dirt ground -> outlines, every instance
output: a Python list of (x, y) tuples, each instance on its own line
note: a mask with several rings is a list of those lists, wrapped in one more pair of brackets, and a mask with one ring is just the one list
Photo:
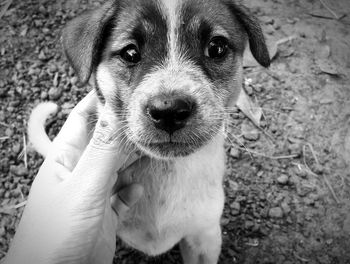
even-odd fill
[[(248, 57), (245, 61), (245, 92), (263, 109), (263, 119), (259, 128), (255, 127), (243, 113), (238, 110), (232, 112), (227, 131), (227, 174), (225, 178), (226, 203), (222, 220), (223, 236), (223, 247), (219, 263), (322, 263), (350, 263), (350, 84), (350, 2), (346, 0), (329, 1), (323, 0), (251, 0), (245, 2), (260, 19), (271, 51), (274, 56), (270, 69), (263, 69)], [(49, 134), (54, 135), (62, 124), (70, 110), (86, 92), (86, 88), (76, 88), (77, 80), (62, 54), (59, 43), (59, 32), (65, 22), (83, 10), (99, 4), (91, 1), (69, 1), (31, 0), (23, 1), (16, 0), (0, 2), (0, 224), (0, 260), (4, 257), (14, 233), (33, 179), (42, 161), (40, 156), (26, 147), (26, 122), (33, 106), (42, 101), (49, 100), (57, 102), (62, 109), (48, 124)], [(175, 248), (165, 255), (155, 258), (148, 258), (118, 242), (115, 263), (180, 263), (179, 248)], [(8, 4), (7, 12), (3, 13)]]

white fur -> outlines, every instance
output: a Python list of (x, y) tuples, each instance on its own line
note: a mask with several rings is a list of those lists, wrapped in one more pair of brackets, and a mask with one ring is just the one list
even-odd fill
[(58, 108), (56, 104), (51, 102), (45, 102), (38, 105), (33, 109), (28, 122), (28, 135), (29, 141), (38, 152), (45, 157), (52, 146), (51, 141), (48, 137), (45, 131), (45, 123), (48, 117), (53, 114), (57, 112), (57, 108)]
[(179, 6), (180, 6), (182, 1), (180, 0), (176, 1), (172, 0), (160, 0), (163, 11), (165, 15), (166, 18), (167, 16), (169, 30), (168, 33), (169, 52), (170, 56), (169, 57), (169, 61), (171, 65), (176, 65), (176, 60), (177, 62), (179, 52), (177, 48), (178, 38), (177, 33), (176, 35), (176, 30), (179, 26), (178, 11)]
[[(222, 135), (218, 135), (207, 145), (195, 153), (187, 157), (175, 159), (173, 163), (169, 162), (165, 169), (163, 161), (153, 159), (148, 168), (144, 168), (135, 174), (134, 180), (141, 183), (145, 189), (145, 196), (130, 210), (121, 223), (118, 234), (122, 239), (130, 245), (150, 255), (158, 255), (168, 250), (182, 239), (186, 239), (210, 232), (213, 228), (218, 230), (220, 235), (219, 221), (223, 209), (224, 199), (222, 184), (225, 166), (224, 162), (223, 139)], [(211, 241), (200, 241), (202, 249), (212, 247)], [(203, 247), (206, 242), (210, 244)]]

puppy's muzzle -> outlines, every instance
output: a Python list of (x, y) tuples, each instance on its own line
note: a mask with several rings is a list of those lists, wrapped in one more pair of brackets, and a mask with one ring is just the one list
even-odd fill
[(196, 104), (195, 104), (194, 100), (188, 97), (180, 96), (175, 96), (159, 95), (151, 98), (148, 102), (145, 108), (145, 113), (147, 117), (151, 120), (156, 128), (165, 131), (171, 135), (176, 131), (186, 126), (187, 122), (194, 113)]

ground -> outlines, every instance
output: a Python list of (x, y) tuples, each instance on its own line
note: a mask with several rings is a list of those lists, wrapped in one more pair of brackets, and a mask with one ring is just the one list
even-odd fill
[[(219, 263), (350, 263), (350, 138), (350, 25), (350, 2), (346, 0), (331, 1), (321, 0), (298, 1), (288, 0), (245, 1), (261, 21), (271, 52), (274, 56), (270, 69), (259, 68), (249, 57), (245, 61), (245, 91), (263, 110), (263, 120), (258, 128), (238, 109), (232, 109), (227, 130), (227, 170), (225, 180), (226, 203), (222, 220), (223, 245)], [(0, 215), (0, 259), (4, 257), (14, 233), (33, 179), (42, 161), (39, 155), (26, 146), (26, 124), (31, 108), (41, 101), (50, 100), (57, 102), (61, 108), (58, 114), (49, 121), (48, 128), (50, 135), (54, 135), (62, 124), (70, 110), (84, 95), (88, 88), (77, 88), (77, 79), (62, 54), (59, 42), (59, 33), (65, 22), (83, 10), (99, 4), (88, 0), (60, 1), (42, 0), (14, 1), (9, 0), (0, 2)], [(118, 242), (115, 263), (181, 263), (177, 246), (164, 256), (150, 259)]]

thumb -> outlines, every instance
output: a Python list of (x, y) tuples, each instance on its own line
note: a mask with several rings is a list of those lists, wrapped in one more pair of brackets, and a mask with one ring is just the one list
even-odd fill
[(109, 122), (102, 115), (97, 123), (93, 136), (86, 148), (72, 173), (72, 180), (78, 181), (79, 183), (91, 185), (98, 190), (100, 186), (104, 191), (110, 184), (113, 186), (115, 179), (111, 179), (112, 176), (116, 177), (117, 173), (116, 173), (123, 165), (126, 161), (129, 155), (123, 151), (119, 143), (120, 128), (117, 124), (120, 122)]

